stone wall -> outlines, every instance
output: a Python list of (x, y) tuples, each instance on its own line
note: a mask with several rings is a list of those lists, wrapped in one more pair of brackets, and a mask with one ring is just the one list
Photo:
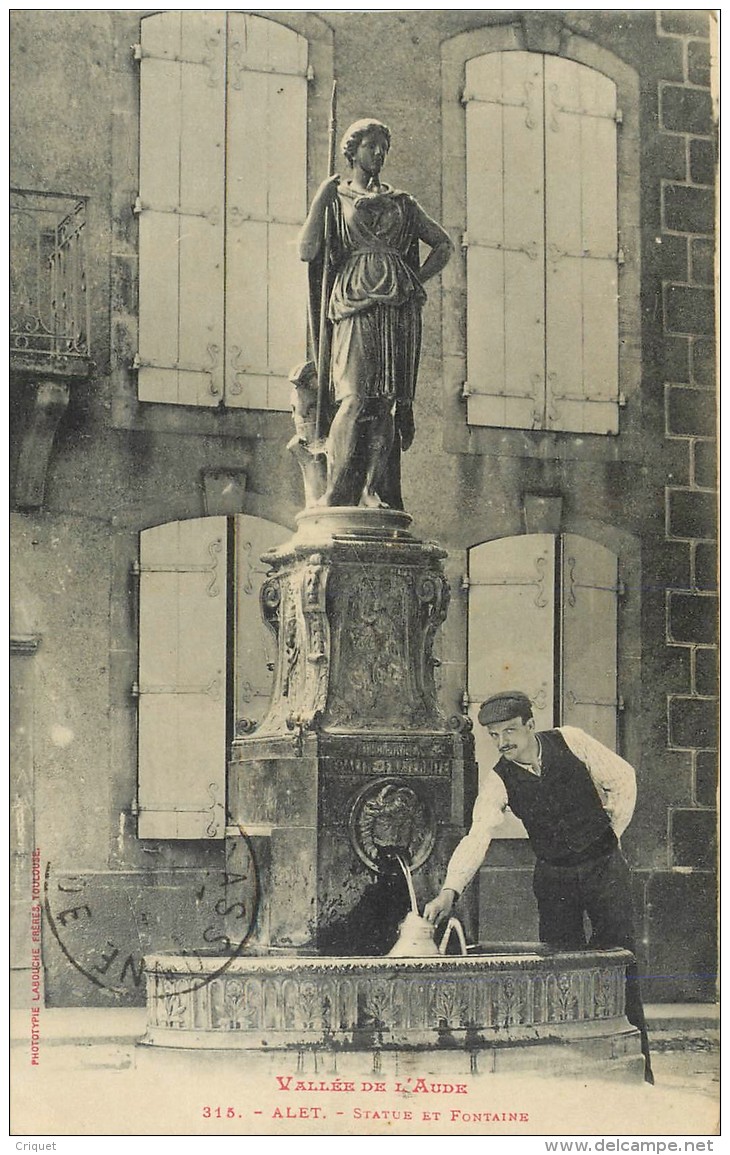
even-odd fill
[[(648, 927), (663, 919), (662, 945), (652, 957), (667, 963), (689, 939), (696, 964), (695, 977), (701, 988), (711, 994), (712, 940), (707, 930), (714, 925), (715, 891), (713, 881), (717, 849), (718, 726), (717, 507), (714, 256), (716, 152), (710, 70), (710, 23), (702, 13), (660, 12), (657, 36), (681, 52), (682, 72), (658, 83), (660, 140), (673, 154), (673, 163), (659, 173), (662, 197), (659, 241), (663, 334), (667, 353), (663, 375), (666, 446), (677, 468), (668, 473), (666, 488), (666, 547), (676, 564), (675, 581), (666, 591), (665, 635), (669, 662), (678, 657), (676, 675), (667, 691), (666, 747), (682, 760), (687, 790), (667, 810), (667, 876), (655, 879), (646, 900)], [(657, 978), (653, 990), (663, 988), (674, 997), (686, 997), (688, 981)], [(652, 968), (660, 977), (671, 971), (660, 962)], [(676, 918), (663, 921), (672, 908)]]

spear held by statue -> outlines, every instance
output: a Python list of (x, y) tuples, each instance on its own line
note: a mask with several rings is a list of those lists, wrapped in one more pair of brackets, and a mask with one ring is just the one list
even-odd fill
[[(329, 386), (331, 343), (331, 335), (327, 317), (330, 286), (330, 268), (333, 207), (328, 204), (324, 217), (324, 233), (323, 237), (321, 282), (318, 306), (318, 330), (316, 342), (317, 386), (316, 439), (318, 448), (326, 434), (326, 427), (329, 405)], [(330, 177), (335, 175), (336, 119), (337, 82), (334, 80), (331, 95), (328, 141), (328, 173)]]

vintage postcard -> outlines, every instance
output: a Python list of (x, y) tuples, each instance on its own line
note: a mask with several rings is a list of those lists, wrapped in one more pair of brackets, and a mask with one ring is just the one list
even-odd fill
[(719, 1131), (717, 964), (718, 635), (716, 357), (717, 12), (706, 9), (16, 9), (11, 12), (11, 1133), (22, 1150), (76, 1136), (498, 1136), (552, 1150), (550, 1136), (591, 1136), (591, 1151), (634, 1150), (618, 1136), (690, 1137), (671, 1150), (708, 1150)]

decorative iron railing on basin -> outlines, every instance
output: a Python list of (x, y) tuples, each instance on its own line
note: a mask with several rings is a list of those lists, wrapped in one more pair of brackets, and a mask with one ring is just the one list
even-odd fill
[(87, 375), (90, 354), (89, 341), (90, 315), (85, 248), (87, 211), (86, 198), (18, 189), (11, 189), (10, 277), (11, 322), (10, 331), (11, 367), (72, 375)]

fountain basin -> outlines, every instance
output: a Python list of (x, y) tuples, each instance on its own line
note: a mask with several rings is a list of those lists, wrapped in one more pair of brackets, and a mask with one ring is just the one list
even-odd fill
[(538, 944), (488, 944), (469, 950), (468, 955), (420, 958), (243, 956), (223, 958), (158, 955), (146, 958), (148, 1024), (143, 1043), (153, 1046), (250, 1050), (311, 1049), (321, 1051), (423, 1050), (521, 1048), (537, 1052), (542, 1044), (589, 1045), (602, 1041), (602, 1057), (639, 1056), (639, 1035), (624, 1016), (625, 969), (633, 956), (624, 949), (553, 953)]

